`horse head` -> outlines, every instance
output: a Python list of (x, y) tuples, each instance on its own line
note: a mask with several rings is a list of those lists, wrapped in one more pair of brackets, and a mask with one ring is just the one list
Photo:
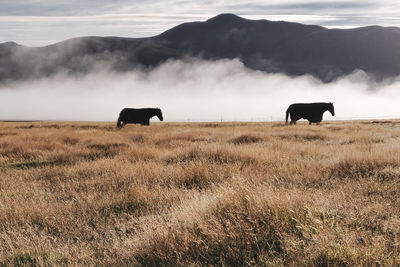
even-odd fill
[(333, 115), (331, 116), (335, 116), (335, 114), (333, 102), (330, 102), (328, 105), (328, 111)]
[(156, 116), (160, 119), (158, 120), (163, 121), (163, 117), (162, 112), (160, 108), (157, 108), (156, 111)]

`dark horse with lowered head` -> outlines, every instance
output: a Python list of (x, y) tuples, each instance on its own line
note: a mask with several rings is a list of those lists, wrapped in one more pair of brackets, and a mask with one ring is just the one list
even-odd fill
[(333, 103), (326, 103), (320, 102), (322, 103), (301, 103), (291, 104), (288, 108), (286, 112), (286, 125), (288, 122), (289, 113), (291, 119), (290, 124), (296, 124), (296, 121), (303, 118), (309, 121), (309, 126), (313, 123), (319, 124), (322, 120), (324, 111), (329, 111), (335, 117), (335, 113)]
[(129, 108), (125, 108), (120, 112), (119, 117), (117, 123), (117, 128), (120, 128), (124, 126), (129, 123), (139, 124), (144, 125), (149, 125), (150, 123), (150, 118), (157, 116), (161, 122), (162, 120), (163, 122), (163, 118), (161, 109), (157, 108), (143, 108), (139, 109)]

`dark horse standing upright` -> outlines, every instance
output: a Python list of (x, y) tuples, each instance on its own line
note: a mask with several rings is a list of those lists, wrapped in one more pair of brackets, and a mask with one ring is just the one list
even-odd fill
[(149, 125), (150, 123), (150, 118), (157, 116), (161, 122), (162, 120), (163, 122), (163, 118), (161, 109), (157, 108), (143, 108), (139, 109), (129, 108), (125, 108), (120, 112), (119, 117), (117, 123), (117, 128), (120, 128), (124, 126), (129, 123), (139, 124), (144, 125)]
[(291, 104), (288, 108), (286, 112), (286, 125), (288, 122), (289, 113), (291, 119), (290, 124), (296, 124), (296, 121), (303, 118), (309, 121), (309, 124), (315, 123), (319, 124), (322, 120), (324, 111), (329, 111), (335, 117), (335, 113), (333, 103), (326, 103), (320, 102), (322, 103), (301, 103)]

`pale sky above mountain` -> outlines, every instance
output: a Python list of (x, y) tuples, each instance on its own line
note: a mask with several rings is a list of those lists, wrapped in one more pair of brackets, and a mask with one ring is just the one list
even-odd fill
[(156, 35), (172, 27), (184, 22), (195, 21), (202, 21), (221, 13), (233, 13), (249, 19), (260, 19), (292, 21), (308, 24), (316, 24), (331, 28), (337, 27), (344, 28), (372, 25), (391, 26), (400, 26), (400, 0), (372, 1), (368, 0), (362, 1), (303, 0), (299, 1), (290, 0), (250, 1), (196, 0), (192, 1), (172, 0), (157, 1), (143, 0), (26, 0), (0, 0), (0, 42), (12, 41), (29, 46), (42, 46), (74, 37), (95, 35), (102, 36), (144, 37)]

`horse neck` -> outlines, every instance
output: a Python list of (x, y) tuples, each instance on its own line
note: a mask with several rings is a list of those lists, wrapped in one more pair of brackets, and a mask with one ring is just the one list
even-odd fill
[(327, 105), (323, 112), (329, 111), (332, 115), (334, 115), (334, 111), (333, 108), (331, 110), (331, 106)]
[(152, 112), (152, 116), (157, 116), (158, 118), (162, 117), (159, 115), (161, 115), (159, 110), (155, 109), (153, 109)]
[(330, 106), (327, 104), (325, 105), (324, 105), (323, 109), (324, 113), (325, 111), (329, 111), (330, 110)]

